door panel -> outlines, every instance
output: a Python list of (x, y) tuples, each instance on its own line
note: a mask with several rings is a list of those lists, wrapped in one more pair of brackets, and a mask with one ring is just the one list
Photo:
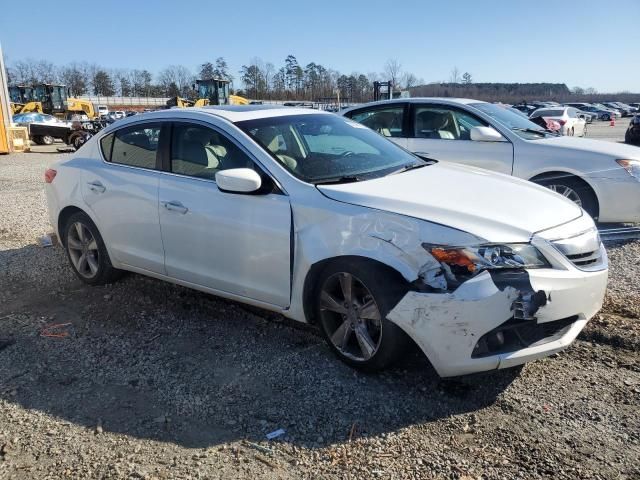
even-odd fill
[(291, 212), (288, 197), (279, 193), (247, 194), (226, 193), (219, 190), (215, 182), (215, 174), (222, 170), (241, 168), (253, 168), (262, 175), (265, 188), (270, 180), (240, 145), (215, 128), (204, 124), (175, 121), (172, 126), (165, 168), (171, 172), (163, 174), (159, 184), (159, 211), (167, 274), (171, 277), (221, 291), (284, 307), (289, 305), (290, 293), (290, 246)]
[(290, 291), (290, 243), (291, 213), (288, 197), (280, 194), (254, 195), (244, 195), (220, 192), (215, 182), (174, 175), (164, 175), (159, 184), (160, 216), (167, 274), (171, 277), (226, 292), (285, 307), (289, 305)]
[(157, 123), (144, 123), (122, 128), (100, 139), (100, 148), (106, 161), (87, 162), (82, 178), (82, 192), (84, 200), (94, 213), (101, 234), (115, 261), (161, 274), (165, 273), (164, 258), (158, 213), (158, 182), (160, 173), (156, 170), (158, 146), (161, 128), (161, 124)]
[(115, 261), (159, 273), (164, 274), (164, 252), (162, 246), (158, 213), (158, 172), (131, 168), (100, 162), (92, 162), (83, 173), (82, 191), (84, 199), (94, 213), (98, 228)]
[(413, 152), (423, 154), (436, 160), (455, 162), (511, 175), (513, 166), (513, 146), (509, 141), (497, 142), (488, 142), (474, 141), (470, 139), (470, 130), (475, 126), (490, 126), (485, 121), (470, 113), (453, 106), (435, 104), (413, 104), (410, 115), (410, 134), (406, 148)]

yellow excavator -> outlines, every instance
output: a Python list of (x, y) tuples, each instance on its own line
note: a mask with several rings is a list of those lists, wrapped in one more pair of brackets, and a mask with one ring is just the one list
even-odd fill
[(198, 98), (195, 100), (191, 100), (180, 97), (174, 97), (169, 99), (166, 104), (168, 108), (175, 107), (183, 108), (188, 107), (201, 107), (209, 105), (248, 105), (250, 101), (243, 97), (229, 94), (229, 81), (221, 79), (209, 79), (205, 80), (196, 80), (196, 84), (192, 86), (197, 92)]

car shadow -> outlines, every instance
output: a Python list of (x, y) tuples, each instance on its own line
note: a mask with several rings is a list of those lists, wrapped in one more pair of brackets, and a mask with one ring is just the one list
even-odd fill
[(29, 247), (0, 251), (0, 399), (25, 408), (42, 412), (93, 430), (99, 425), (104, 431), (202, 448), (240, 439), (262, 441), (267, 433), (284, 428), (285, 432), (278, 441), (314, 448), (340, 443), (355, 436), (378, 435), (394, 432), (407, 426), (437, 421), (448, 416), (474, 412), (494, 403), (518, 376), (519, 368), (447, 380), (440, 379), (415, 347), (398, 366), (378, 374), (363, 374), (344, 365), (333, 356), (314, 328), (287, 320), (281, 316), (131, 273), (115, 284), (101, 287), (87, 287), (72, 275), (61, 247)]

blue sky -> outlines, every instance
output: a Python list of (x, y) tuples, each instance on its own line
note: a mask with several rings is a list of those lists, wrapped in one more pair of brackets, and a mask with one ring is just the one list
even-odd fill
[(94, 62), (109, 68), (146, 68), (155, 73), (170, 64), (182, 64), (194, 71), (200, 63), (221, 56), (226, 58), (235, 77), (240, 66), (256, 56), (281, 67), (287, 54), (294, 54), (302, 65), (312, 61), (345, 73), (382, 71), (386, 59), (397, 58), (405, 69), (428, 82), (447, 80), (453, 67), (472, 73), (474, 81), (521, 82), (563, 82), (570, 86), (593, 87), (603, 92), (640, 91), (640, 0), (522, 1), (462, 0), (450, 1), (406, 0), (401, 1), (351, 0), (296, 1), (282, 0), (228, 2), (216, 1), (125, 1), (83, 2), (30, 0), (28, 9), (20, 2), (5, 2), (0, 18), (0, 39), (7, 63), (27, 58), (46, 59), (56, 64), (80, 61)]

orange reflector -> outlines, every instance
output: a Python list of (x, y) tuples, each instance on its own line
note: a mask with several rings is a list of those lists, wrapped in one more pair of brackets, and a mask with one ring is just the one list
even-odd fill
[(45, 172), (45, 182), (48, 183), (52, 183), (54, 179), (57, 174), (57, 171), (53, 169), (47, 169)]
[(476, 268), (473, 262), (460, 250), (450, 249), (452, 250), (447, 250), (440, 248), (431, 248), (431, 254), (440, 262), (445, 263), (449, 265), (455, 265), (463, 267), (466, 267), (469, 272), (474, 272)]

